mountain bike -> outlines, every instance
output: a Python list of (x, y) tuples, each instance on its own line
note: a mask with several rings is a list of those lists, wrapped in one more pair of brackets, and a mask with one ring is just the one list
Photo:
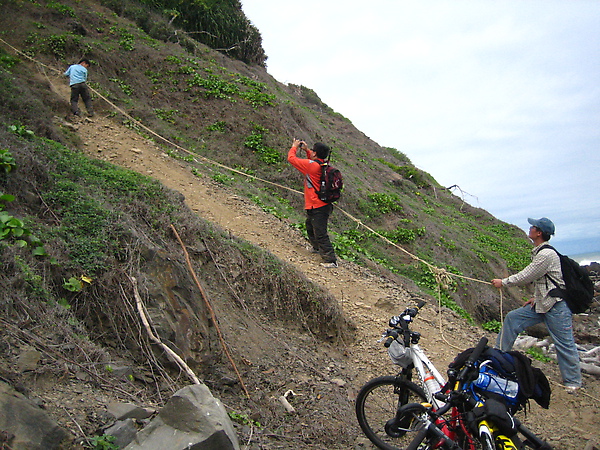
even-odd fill
[[(538, 450), (551, 448), (548, 444), (538, 438), (515, 418), (505, 404), (494, 398), (492, 394), (487, 397), (474, 390), (473, 386), (480, 370), (485, 370), (485, 364), (478, 363), (478, 358), (486, 347), (487, 339), (483, 338), (475, 348), (460, 371), (448, 369), (449, 382), (444, 382), (443, 378), (418, 346), (420, 334), (410, 330), (409, 326), (425, 302), (421, 302), (416, 308), (407, 308), (404, 313), (391, 319), (389, 324), (392, 328), (385, 331), (383, 339), (393, 362), (403, 367), (397, 376), (378, 377), (366, 383), (359, 391), (356, 402), (357, 419), (365, 435), (379, 448), (385, 450), (424, 450), (438, 448), (469, 450), (498, 450), (520, 449), (526, 446)], [(415, 368), (422, 386), (411, 381)], [(518, 436), (518, 432), (525, 438), (523, 442)]]
[[(439, 448), (453, 450), (518, 450), (529, 448), (536, 450), (553, 450), (550, 445), (538, 437), (513, 416), (508, 405), (502, 401), (494, 394), (474, 390), (473, 386), (482, 370), (482, 364), (477, 362), (487, 346), (487, 338), (483, 337), (479, 342), (460, 371), (448, 369), (449, 381), (435, 397), (443, 401), (445, 405), (436, 410), (430, 404), (424, 403), (405, 404), (399, 407), (394, 418), (386, 422), (389, 428), (400, 430), (405, 438), (402, 446), (393, 449), (420, 450), (427, 450)], [(444, 416), (450, 412), (450, 418)]]
[[(401, 406), (411, 403), (427, 402), (437, 409), (443, 406), (444, 402), (433, 397), (447, 382), (419, 346), (421, 334), (410, 329), (410, 325), (426, 302), (422, 301), (415, 307), (407, 307), (402, 314), (392, 317), (389, 321), (390, 329), (386, 330), (379, 342), (384, 342), (393, 363), (402, 368), (396, 376), (381, 376), (368, 381), (359, 391), (356, 401), (356, 413), (359, 424), (365, 435), (378, 447), (385, 450), (395, 450), (397, 442), (402, 439), (405, 433), (394, 429), (405, 425), (391, 420)], [(413, 373), (416, 372), (418, 384), (413, 381)]]

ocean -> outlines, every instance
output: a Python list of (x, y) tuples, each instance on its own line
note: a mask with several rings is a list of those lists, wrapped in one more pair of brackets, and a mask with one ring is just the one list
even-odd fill
[(600, 263), (600, 252), (592, 252), (590, 253), (586, 253), (574, 255), (569, 255), (572, 259), (576, 261), (581, 265), (588, 265), (594, 262)]

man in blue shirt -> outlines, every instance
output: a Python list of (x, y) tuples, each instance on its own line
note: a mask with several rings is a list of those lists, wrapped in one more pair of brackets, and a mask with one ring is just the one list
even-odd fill
[(89, 118), (94, 115), (91, 103), (91, 99), (88, 87), (86, 83), (88, 74), (88, 69), (91, 65), (88, 59), (81, 59), (78, 63), (70, 66), (66, 71), (64, 75), (69, 77), (71, 92), (70, 100), (72, 113), (76, 116), (80, 116), (80, 112), (78, 106), (78, 100), (80, 96), (85, 104)]

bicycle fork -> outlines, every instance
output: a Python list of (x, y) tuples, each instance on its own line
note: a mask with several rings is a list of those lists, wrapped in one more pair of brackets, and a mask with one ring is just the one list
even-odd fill
[(438, 442), (432, 447), (427, 448), (442, 448), (450, 450), (462, 450), (458, 443), (449, 438), (435, 423), (428, 419), (424, 419), (422, 422), (422, 428), (405, 450), (418, 450), (427, 437)]

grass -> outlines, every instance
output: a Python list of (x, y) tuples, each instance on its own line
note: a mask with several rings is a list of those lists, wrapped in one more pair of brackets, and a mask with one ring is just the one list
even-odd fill
[[(276, 124), (296, 124), (306, 139), (328, 141), (334, 150), (334, 164), (343, 172), (346, 188), (340, 206), (393, 242), (439, 266), (455, 268), (470, 275), (489, 278), (489, 266), (506, 264), (510, 270), (517, 270), (529, 262), (528, 243), (516, 229), (484, 216), (444, 190), (427, 174), (414, 167), (405, 153), (392, 148), (381, 148), (360, 137), (348, 127), (348, 121), (329, 108), (314, 91), (303, 86), (268, 84), (259, 81), (266, 79), (252, 68), (241, 75), (235, 67), (205, 48), (189, 53), (183, 47), (175, 48), (154, 42), (162, 51), (154, 58), (146, 55), (140, 64), (120, 64), (111, 71), (105, 66), (102, 73), (114, 74), (102, 80), (100, 71), (95, 73), (99, 90), (110, 99), (119, 99), (145, 123), (202, 156), (253, 175), (280, 183), (289, 183), (292, 172), (283, 157), (289, 142), (289, 129)], [(90, 44), (101, 41), (106, 47), (133, 60), (151, 39), (140, 29), (130, 26), (116, 16), (96, 15), (89, 27), (105, 30), (103, 37), (73, 36), (52, 23), (44, 23), (46, 28), (32, 27), (29, 41), (32, 51), (49, 55), (88, 49)], [(391, 249), (385, 241), (362, 230), (351, 221), (334, 213), (330, 228), (336, 250), (344, 257), (364, 264), (368, 261), (376, 262), (423, 285), (423, 276), (406, 267), (406, 254)], [(180, 157), (171, 151), (167, 152), (190, 164), (193, 173), (200, 177), (208, 177), (237, 191), (277, 217), (286, 218), (300, 229), (303, 221), (300, 201), (283, 202), (284, 194), (260, 190), (255, 181), (198, 166), (192, 156)], [(98, 225), (110, 237), (103, 214), (106, 203), (85, 192), (80, 201), (98, 216)], [(0, 54), (0, 61), (13, 70), (21, 64)], [(120, 185), (128, 195), (133, 195), (133, 187)], [(449, 296), (459, 303), (465, 301), (450, 291)], [(53, 46), (41, 45), (54, 35)], [(91, 170), (78, 176), (95, 177)], [(155, 226), (157, 219), (152, 217), (149, 222)], [(136, 23), (144, 14), (136, 13)], [(161, 208), (150, 202), (148, 208)], [(147, 97), (150, 91), (153, 97), (150, 103)], [(94, 47), (98, 53), (105, 47)]]

